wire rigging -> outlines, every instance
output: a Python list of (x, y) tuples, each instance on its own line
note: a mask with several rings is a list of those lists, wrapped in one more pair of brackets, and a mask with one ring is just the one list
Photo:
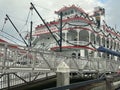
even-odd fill
[(27, 16), (27, 18), (25, 24), (26, 25), (27, 25), (30, 15), (30, 9)]
[[(8, 19), (6, 18), (5, 17), (2, 29), (0, 31), (1, 32), (17, 40), (23, 43), (23, 41), (19, 39), (8, 33), (4, 31), (4, 28), (6, 23)], [(15, 43), (16, 42), (12, 40), (8, 38), (3, 35), (0, 35), (3, 37)], [(18, 43), (16, 43), (16, 44), (17, 44)]]
[(0, 35), (1, 36), (7, 39), (8, 40), (9, 40), (17, 44), (18, 44), (18, 43), (11, 39), (3, 35)]
[(6, 15), (6, 16), (13, 26), (19, 35), (26, 45), (27, 47), (28, 45), (24, 38), (23, 38), (21, 34), (13, 23), (7, 14)]
[(7, 20), (9, 19), (5, 18), (4, 21), (3, 26), (1, 31), (3, 31), (4, 28)]
[(28, 25), (30, 14), (30, 9), (27, 16), (27, 17), (25, 21), (25, 23), (21, 29), (20, 28), (21, 33), (26, 26), (27, 28), (27, 33), (29, 29), (28, 30)]
[(19, 39), (8, 33), (2, 30), (0, 30), (0, 32), (4, 33), (9, 36), (10, 36), (15, 39), (23, 43), (25, 43), (23, 41)]

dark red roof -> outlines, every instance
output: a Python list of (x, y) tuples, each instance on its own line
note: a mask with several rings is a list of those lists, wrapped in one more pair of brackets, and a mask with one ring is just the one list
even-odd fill
[[(17, 45), (13, 45), (9, 43), (9, 47), (14, 48), (18, 48)], [(8, 42), (2, 39), (0, 39), (0, 43), (8, 43)]]
[(7, 42), (4, 40), (0, 39), (0, 42)]
[[(83, 17), (79, 16), (74, 15), (76, 16), (65, 18), (67, 19), (63, 19), (63, 22), (66, 22), (74, 20), (79, 20), (83, 21), (87, 23), (93, 24), (95, 23)], [(49, 26), (59, 24), (59, 21), (53, 21), (49, 23), (46, 24)], [(43, 28), (46, 26), (44, 25), (37, 25), (36, 29)]]
[(54, 12), (57, 14), (61, 12), (61, 11), (65, 11), (69, 9), (75, 9), (83, 13), (86, 13), (83, 9), (74, 5), (73, 5), (69, 7), (66, 6), (57, 11)]

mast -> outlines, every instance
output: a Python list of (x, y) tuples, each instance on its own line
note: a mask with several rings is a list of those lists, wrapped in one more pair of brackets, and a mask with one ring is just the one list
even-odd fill
[(62, 18), (63, 14), (64, 13), (60, 12), (60, 40), (59, 40), (60, 52), (62, 52)]
[(59, 46), (60, 48), (60, 53), (62, 50), (62, 12), (61, 14), (60, 27), (60, 40), (57, 40), (57, 39), (52, 32), (48, 26), (45, 22), (44, 20), (37, 10), (33, 4), (34, 3), (30, 3), (32, 7), (36, 12), (46, 27), (52, 36), (55, 40)]
[(7, 20), (8, 19), (13, 26), (14, 28), (17, 32), (26, 45), (28, 48), (28, 45), (24, 38), (23, 38), (21, 34), (12, 21), (6, 13)]
[(33, 7), (30, 7), (31, 12), (31, 16), (30, 29), (30, 41), (29, 42), (31, 48), (32, 45), (32, 29), (33, 25), (32, 16), (33, 12), (32, 14)]

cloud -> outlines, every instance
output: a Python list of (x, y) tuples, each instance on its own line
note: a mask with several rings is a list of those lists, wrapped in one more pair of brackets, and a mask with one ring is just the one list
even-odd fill
[(106, 20), (109, 25), (113, 27), (115, 27), (116, 24), (117, 26), (117, 30), (119, 30), (120, 26), (119, 27), (120, 19), (119, 21), (120, 14), (119, 10), (120, 0), (116, 0), (114, 1), (112, 0), (108, 0), (105, 5), (106, 11)]
[[(100, 6), (105, 7), (106, 11), (106, 19), (107, 23), (111, 25), (111, 26), (118, 25), (119, 25), (120, 21), (119, 20), (120, 12), (116, 10), (118, 10), (120, 1), (118, 0), (86, 0), (47, 0), (49, 1), (41, 0), (0, 0), (0, 28), (2, 28), (5, 16), (5, 14), (8, 14), (13, 21), (14, 23), (20, 31), (21, 32), (23, 32), (29, 30), (30, 25), (29, 24), (23, 28), (25, 24), (28, 14), (30, 6), (30, 2), (34, 2), (33, 3), (43, 18), (47, 21), (52, 20), (57, 17), (54, 13), (54, 11), (56, 11), (63, 7), (63, 6), (67, 6), (75, 4), (76, 5), (82, 8), (86, 11), (89, 12), (93, 11), (93, 8), (97, 6)], [(13, 27), (12, 26), (8, 20), (7, 23), (5, 27), (5, 31), (17, 37), (18, 38), (20, 38), (17, 34)], [(29, 17), (29, 19), (32, 19), (34, 23), (34, 29), (37, 24), (41, 24), (42, 23), (41, 21), (35, 12), (33, 12), (33, 18)], [(22, 28), (24, 29), (22, 31), (21, 28)], [(30, 20), (29, 21), (30, 23)]]

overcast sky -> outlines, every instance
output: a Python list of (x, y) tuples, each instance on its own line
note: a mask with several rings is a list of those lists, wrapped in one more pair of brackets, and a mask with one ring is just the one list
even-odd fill
[[(105, 8), (106, 12), (105, 19), (109, 26), (114, 27), (116, 26), (118, 31), (120, 31), (120, 25), (119, 27), (120, 19), (119, 21), (120, 14), (119, 10), (120, 0), (0, 0), (0, 30), (2, 29), (4, 21), (5, 15), (8, 14), (11, 19), (23, 36), (26, 34), (26, 31), (29, 31), (29, 23), (32, 19), (34, 23), (34, 25), (33, 29), (37, 24), (41, 24), (42, 23), (38, 16), (37, 16), (35, 12), (33, 12), (32, 17), (30, 13), (27, 25), (26, 22), (28, 15), (30, 6), (30, 2), (34, 2), (33, 3), (38, 10), (42, 17), (47, 21), (55, 19), (56, 17), (54, 13), (54, 11), (56, 11), (64, 6), (67, 6), (75, 4), (75, 5), (79, 6), (88, 12), (90, 12), (92, 11), (94, 7), (101, 6)], [(7, 23), (6, 23), (3, 31), (9, 33), (11, 35), (15, 36), (16, 38), (20, 38), (17, 33), (13, 27), (8, 20)], [(22, 43), (1, 32), (0, 33), (0, 38), (4, 38), (1, 36), (5, 35), (3, 36), (9, 37), (9, 39), (11, 39), (19, 43)]]

